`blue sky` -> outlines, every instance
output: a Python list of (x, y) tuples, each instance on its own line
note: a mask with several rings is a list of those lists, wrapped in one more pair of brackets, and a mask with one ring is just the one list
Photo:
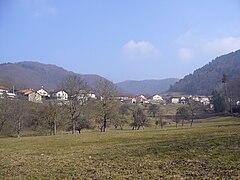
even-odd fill
[(181, 78), (206, 64), (217, 56), (240, 49), (240, 0), (131, 0), (0, 0), (0, 63), (31, 60), (49, 64), (55, 64), (64, 68), (78, 73), (89, 74), (97, 74), (116, 82), (127, 80), (160, 79), (173, 77)]

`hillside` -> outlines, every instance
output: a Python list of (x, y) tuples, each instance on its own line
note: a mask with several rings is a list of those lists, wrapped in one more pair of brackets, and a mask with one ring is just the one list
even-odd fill
[(126, 93), (135, 95), (142, 94), (152, 95), (160, 93), (168, 90), (170, 86), (171, 85), (178, 81), (178, 79), (174, 78), (167, 78), (169, 79), (155, 80), (148, 80), (136, 81), (130, 80), (122, 82), (116, 84), (122, 91)]
[(188, 94), (209, 95), (216, 88), (221, 84), (222, 77), (224, 73), (227, 75), (230, 80), (235, 79), (240, 76), (240, 50), (234, 52), (218, 57), (214, 60), (208, 64), (199, 69), (195, 70), (193, 73), (186, 76), (178, 82), (176, 83), (172, 86), (171, 87), (169, 91), (172, 92), (180, 92)]
[[(37, 89), (41, 87), (42, 86), (48, 90), (53, 90), (57, 88), (57, 86), (67, 75), (74, 74), (74, 73), (66, 70), (62, 68), (55, 65), (47, 64), (43, 64), (38, 62), (24, 61), (25, 62), (14, 63), (10, 63), (0, 64), (0, 84), (4, 84), (8, 86), (16, 85), (19, 88), (32, 88)], [(88, 84), (90, 87), (94, 87), (99, 79), (102, 79), (102, 77), (97, 75), (85, 75), (81, 74), (81, 77), (86, 80)]]

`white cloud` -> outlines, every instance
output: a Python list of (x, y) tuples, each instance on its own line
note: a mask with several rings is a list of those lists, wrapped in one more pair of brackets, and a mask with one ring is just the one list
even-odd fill
[(204, 53), (215, 56), (218, 56), (229, 53), (233, 51), (240, 49), (240, 37), (227, 36), (229, 37), (225, 37), (212, 40), (205, 43), (202, 48)]
[[(208, 37), (200, 35), (199, 33), (191, 29), (185, 33), (181, 34), (176, 40), (177, 45), (182, 49), (178, 50), (178, 57), (183, 61), (188, 61), (192, 59), (190, 58), (194, 58), (198, 61), (204, 61), (208, 60), (209, 61), (212, 59), (217, 57), (237, 50), (240, 49), (240, 36), (233, 36), (229, 35), (215, 37)], [(187, 48), (181, 48), (182, 47), (189, 47)]]
[(122, 51), (124, 56), (129, 59), (136, 60), (155, 59), (159, 57), (160, 53), (160, 51), (149, 42), (145, 41), (139, 41), (129, 40), (124, 46), (123, 44)]
[(192, 60), (194, 57), (194, 51), (192, 49), (188, 48), (182, 48), (180, 49), (179, 49), (178, 53), (178, 57), (184, 62), (188, 62)]

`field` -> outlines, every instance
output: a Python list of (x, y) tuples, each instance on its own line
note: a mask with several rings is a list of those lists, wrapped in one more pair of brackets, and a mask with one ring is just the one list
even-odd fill
[(129, 129), (121, 131), (119, 130), (112, 130), (105, 133), (95, 132), (83, 132), (82, 134), (70, 135), (42, 136), (15, 138), (0, 137), (0, 179), (182, 179), (240, 179), (240, 118), (222, 117), (203, 120), (196, 123), (190, 129), (188, 124), (176, 129), (174, 125), (162, 129), (153, 127), (133, 131)]

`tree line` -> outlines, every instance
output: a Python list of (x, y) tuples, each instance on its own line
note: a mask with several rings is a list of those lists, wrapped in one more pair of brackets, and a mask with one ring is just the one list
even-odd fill
[[(19, 138), (22, 132), (26, 133), (49, 134), (53, 135), (57, 134), (57, 131), (67, 131), (73, 134), (77, 132), (80, 133), (84, 129), (97, 129), (103, 132), (111, 125), (117, 128), (123, 129), (123, 126), (127, 123), (134, 127), (133, 129), (138, 129), (142, 126), (143, 127), (147, 123), (147, 119), (143, 111), (140, 107), (128, 105), (115, 100), (114, 97), (117, 93), (114, 85), (111, 81), (103, 80), (99, 81), (95, 89), (98, 99), (92, 99), (88, 97), (89, 90), (85, 81), (79, 75), (69, 75), (58, 85), (60, 90), (61, 89), (68, 93), (68, 101), (47, 100), (42, 103), (35, 103), (19, 99), (10, 99), (6, 97), (0, 99), (0, 133), (6, 135), (17, 135)], [(132, 124), (129, 120), (133, 120)]]
[(213, 99), (214, 111), (217, 113), (222, 112), (226, 112), (231, 114), (236, 113), (240, 113), (240, 77), (236, 78), (237, 79), (231, 80), (229, 79), (227, 74), (223, 74), (221, 81), (223, 83), (212, 92)]
[[(151, 120), (155, 121), (156, 127), (162, 127), (171, 122), (174, 122), (177, 128), (180, 122), (183, 126), (186, 122), (192, 126), (195, 119), (204, 114), (209, 113), (209, 109), (207, 109), (199, 102), (191, 100), (185, 105), (182, 105), (176, 109), (175, 114), (166, 116), (168, 110), (163, 108), (163, 105), (155, 104), (140, 105), (136, 104), (125, 104), (115, 100), (116, 90), (114, 84), (106, 80), (99, 81), (95, 90), (98, 99), (92, 99), (88, 98), (88, 88), (86, 83), (80, 76), (74, 75), (70, 75), (63, 80), (59, 85), (59, 89), (65, 90), (68, 94), (68, 101), (47, 100), (42, 103), (35, 103), (19, 99), (12, 99), (4, 98), (0, 99), (0, 134), (7, 135), (15, 135), (19, 137), (24, 133), (41, 134), (49, 134), (54, 135), (61, 131), (75, 133), (81, 133), (83, 129), (94, 129), (103, 132), (111, 126), (115, 128), (123, 129), (126, 124), (134, 130), (138, 130), (149, 125)], [(222, 112), (231, 106), (231, 102), (235, 101), (239, 95), (240, 78), (237, 82), (229, 82), (224, 74), (222, 81), (223, 81), (223, 86), (213, 93), (213, 102), (215, 112)]]

